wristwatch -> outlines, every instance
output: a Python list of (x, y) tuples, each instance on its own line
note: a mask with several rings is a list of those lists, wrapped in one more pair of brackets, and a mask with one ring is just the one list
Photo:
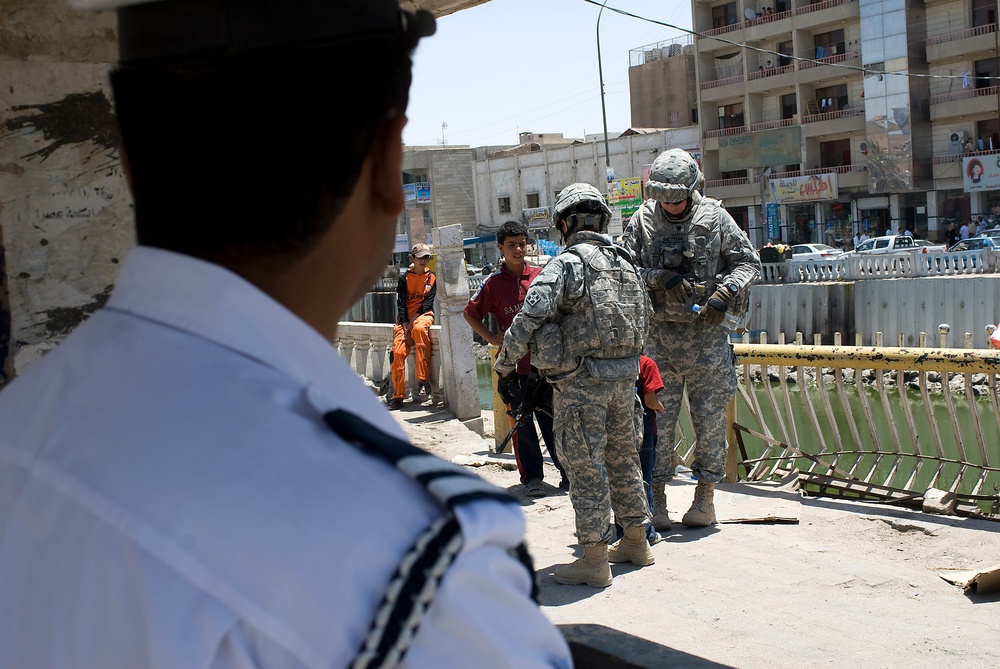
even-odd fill
[(731, 296), (735, 296), (739, 291), (738, 286), (734, 283), (727, 283), (723, 285), (727, 289)]

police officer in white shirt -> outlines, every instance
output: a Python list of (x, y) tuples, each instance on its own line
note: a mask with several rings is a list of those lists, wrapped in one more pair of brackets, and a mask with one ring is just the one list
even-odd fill
[(567, 644), (533, 602), (534, 576), (523, 545), (524, 519), (516, 500), (466, 471), (416, 449), (332, 347), (340, 315), (372, 285), (392, 249), (396, 217), (402, 209), (401, 140), (415, 43), (435, 29), (427, 12), (401, 12), (395, 0), (78, 0), (90, 9), (118, 6), (121, 65), (113, 74), (116, 105), (135, 202), (138, 245), (127, 257), (108, 305), (0, 393), (0, 667), (569, 667)]

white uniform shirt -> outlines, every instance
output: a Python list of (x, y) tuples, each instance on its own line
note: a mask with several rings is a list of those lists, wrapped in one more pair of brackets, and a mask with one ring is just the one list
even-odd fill
[[(130, 253), (108, 305), (0, 394), (0, 667), (344, 667), (354, 658), (401, 556), (442, 509), (397, 469), (348, 445), (322, 422), (324, 412), (341, 408), (400, 438), (405, 435), (330, 344), (298, 318), (238, 276), (218, 266), (168, 252), (139, 247)], [(529, 598), (530, 575), (507, 551), (524, 539), (524, 515), (512, 505), (477, 503), (458, 514), (467, 543), (446, 576), (401, 667), (569, 667), (566, 643)]]

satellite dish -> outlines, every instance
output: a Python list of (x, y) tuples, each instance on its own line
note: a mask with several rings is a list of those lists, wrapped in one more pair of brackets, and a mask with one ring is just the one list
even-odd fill
[(748, 19), (752, 19), (756, 18), (757, 14), (754, 10), (750, 8), (746, 8), (744, 12), (745, 17)]

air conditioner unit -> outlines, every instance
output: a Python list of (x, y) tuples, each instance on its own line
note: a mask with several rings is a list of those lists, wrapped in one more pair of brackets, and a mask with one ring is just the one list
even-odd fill
[(973, 150), (973, 140), (965, 130), (954, 130), (949, 137), (949, 145), (948, 150), (949, 154), (954, 155), (960, 154), (966, 151)]
[(865, 141), (861, 141), (859, 145), (860, 152), (864, 155), (867, 155), (868, 149), (869, 147), (867, 142)]

